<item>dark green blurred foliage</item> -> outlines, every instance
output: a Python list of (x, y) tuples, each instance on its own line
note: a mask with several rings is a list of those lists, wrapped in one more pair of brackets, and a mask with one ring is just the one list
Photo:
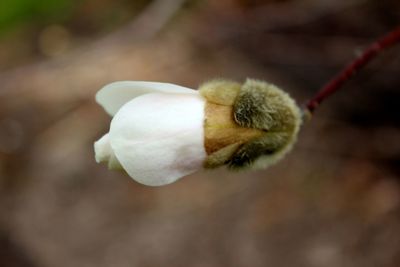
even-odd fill
[(25, 26), (41, 28), (49, 24), (66, 24), (72, 31), (85, 34), (90, 34), (107, 31), (127, 21), (145, 7), (151, 1), (147, 0), (130, 1), (86, 0), (80, 1), (72, 0), (0, 0), (0, 35), (4, 35), (5, 32), (12, 30), (21, 26)]
[(13, 0), (0, 0), (0, 70), (12, 68), (46, 57), (52, 57), (61, 55), (87, 42), (93, 38), (98, 38), (129, 22), (145, 9), (152, 0), (137, 0), (133, 1), (123, 0)]
[(1, 33), (22, 23), (30, 22), (34, 20), (36, 24), (39, 22), (54, 21), (60, 21), (64, 18), (68, 16), (75, 1), (61, 0), (42, 0), (38, 1), (34, 0), (2, 0), (0, 3), (0, 33)]

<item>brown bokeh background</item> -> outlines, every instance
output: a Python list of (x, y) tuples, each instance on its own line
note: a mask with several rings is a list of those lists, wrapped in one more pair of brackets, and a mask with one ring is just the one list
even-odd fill
[[(232, 173), (225, 170), (196, 173), (168, 186), (154, 188), (140, 185), (121, 173), (109, 171), (94, 161), (93, 142), (108, 130), (110, 119), (94, 100), (95, 93), (102, 86), (115, 80), (146, 80), (170, 82), (194, 88), (210, 78), (221, 77), (242, 81), (247, 77), (263, 79), (274, 83), (285, 89), (302, 104), (346, 63), (374, 39), (400, 23), (400, 3), (396, 0), (325, 0), (264, 0), (186, 1), (182, 0), (120, 1), (103, 0), (59, 1), (61, 5), (42, 13), (30, 7), (14, 20), (0, 20), (0, 266), (52, 267), (89, 266), (187, 266), (204, 267), (225, 266), (400, 267), (400, 114), (398, 110), (400, 95), (400, 45), (385, 52), (319, 108), (311, 121), (305, 124), (293, 152), (277, 165), (263, 171)], [(27, 4), (33, 1), (19, 0), (12, 2)]]

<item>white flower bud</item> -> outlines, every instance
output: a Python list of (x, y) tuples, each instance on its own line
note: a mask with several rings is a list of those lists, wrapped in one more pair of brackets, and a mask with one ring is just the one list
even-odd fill
[(141, 183), (154, 186), (169, 184), (180, 178), (203, 168), (203, 163), (207, 156), (204, 146), (204, 129), (203, 125), (204, 119), (205, 99), (194, 90), (170, 84), (143, 82), (118, 82), (107, 86), (98, 92), (96, 99), (111, 115), (115, 115), (111, 123), (110, 132), (95, 143), (96, 161), (101, 162), (108, 162), (109, 168), (117, 168), (121, 166), (132, 178)]
[(182, 177), (204, 168), (214, 168), (225, 166), (234, 170), (265, 168), (283, 158), (296, 142), (301, 123), (301, 112), (294, 100), (286, 92), (271, 84), (257, 80), (248, 79), (242, 84), (230, 81), (220, 80), (210, 81), (200, 86), (199, 91), (167, 83), (145, 82), (118, 82), (107, 85), (97, 93), (96, 100), (113, 117), (109, 132), (95, 143), (95, 157), (97, 162), (106, 162), (110, 169), (123, 169), (135, 180), (146, 185), (157, 186), (171, 183)]

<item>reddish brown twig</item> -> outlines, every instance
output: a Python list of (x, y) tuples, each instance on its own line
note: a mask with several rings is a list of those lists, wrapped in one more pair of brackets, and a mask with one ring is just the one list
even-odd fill
[(306, 109), (311, 113), (317, 108), (324, 99), (335, 92), (359, 70), (363, 68), (366, 65), (382, 51), (400, 41), (400, 26), (394, 30), (388, 33), (369, 46), (363, 53), (348, 65), (336, 76), (325, 85), (306, 105)]

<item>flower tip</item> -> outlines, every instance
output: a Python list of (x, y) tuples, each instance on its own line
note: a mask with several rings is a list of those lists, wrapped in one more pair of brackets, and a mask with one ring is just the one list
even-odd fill
[(107, 162), (109, 158), (112, 151), (112, 149), (109, 140), (109, 134), (106, 134), (94, 143), (95, 158), (97, 163), (100, 163)]
[(118, 170), (123, 169), (121, 165), (115, 155), (114, 152), (111, 147), (109, 138), (109, 134), (105, 134), (104, 136), (94, 143), (95, 159), (97, 163), (107, 163), (109, 169), (113, 169)]

